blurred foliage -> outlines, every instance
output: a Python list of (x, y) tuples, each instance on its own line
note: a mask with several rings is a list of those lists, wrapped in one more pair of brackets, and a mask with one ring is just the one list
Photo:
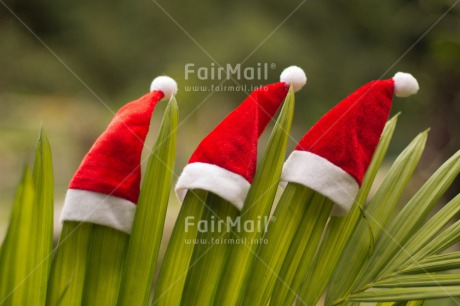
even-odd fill
[[(62, 199), (71, 176), (91, 144), (109, 121), (113, 110), (146, 92), (152, 79), (159, 74), (167, 74), (175, 78), (179, 85), (178, 99), (182, 102), (176, 169), (178, 174), (200, 140), (234, 107), (244, 99), (245, 92), (193, 92), (184, 90), (186, 85), (219, 85), (217, 80), (202, 81), (195, 77), (185, 80), (184, 66), (188, 63), (209, 68), (214, 60), (221, 65), (243, 63), (243, 67), (254, 67), (259, 63), (276, 64), (275, 69), (268, 70), (268, 80), (238, 81), (247, 85), (259, 85), (277, 81), (282, 69), (293, 64), (303, 67), (309, 78), (308, 84), (297, 96), (297, 103), (292, 132), (293, 139), (299, 139), (318, 118), (357, 87), (373, 79), (390, 77), (397, 71), (408, 71), (418, 78), (421, 88), (419, 95), (406, 100), (395, 99), (393, 110), (403, 112), (400, 128), (405, 132), (396, 134), (392, 153), (398, 152), (418, 131), (430, 126), (432, 130), (418, 175), (424, 177), (460, 147), (460, 6), (453, 0), (420, 0), (282, 1), (160, 1), (63, 1), (1, 0), (0, 7), (0, 173), (0, 223), (6, 219), (5, 209), (12, 201), (14, 187), (19, 180), (19, 172), (25, 160), (31, 158), (30, 140), (42, 121), (54, 143), (57, 200)], [(151, 130), (156, 134), (166, 102), (157, 107)], [(288, 153), (297, 142), (289, 140)], [(267, 135), (260, 144), (265, 147)], [(223, 85), (236, 85), (230, 80)]]

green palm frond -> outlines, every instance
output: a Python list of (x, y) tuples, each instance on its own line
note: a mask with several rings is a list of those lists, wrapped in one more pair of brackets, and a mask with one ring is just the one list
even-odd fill
[[(333, 294), (328, 293), (328, 304), (339, 304), (346, 301), (363, 302), (403, 301), (432, 299), (441, 297), (458, 296), (459, 274), (431, 274), (435, 272), (446, 272), (458, 268), (459, 261), (457, 252), (439, 255), (460, 240), (460, 221), (450, 224), (460, 211), (460, 194), (454, 198), (430, 218), (426, 217), (460, 172), (460, 150), (441, 166), (415, 194), (397, 215), (392, 218), (387, 224), (383, 224), (382, 234), (376, 242), (376, 247), (362, 266), (359, 274), (355, 274), (348, 283), (353, 284), (348, 290)], [(353, 253), (344, 253), (341, 260), (348, 260), (349, 265), (355, 260), (350, 257)], [(348, 277), (342, 274), (342, 279)], [(341, 273), (338, 269), (334, 273)]]
[[(387, 151), (398, 119), (398, 115), (388, 121), (352, 209), (346, 217), (330, 216), (333, 203), (322, 195), (296, 184), (289, 184), (280, 198), (274, 213), (276, 221), (269, 224), (265, 232), (199, 232), (197, 224), (185, 230), (185, 220), (189, 215), (208, 222), (217, 218), (238, 217), (240, 213), (228, 202), (204, 190), (192, 190), (187, 193), (163, 261), (153, 300), (154, 305), (293, 305), (315, 305), (327, 288), (326, 305), (359, 305), (363, 303), (375, 303), (379, 306), (413, 306), (430, 305), (429, 300), (445, 298), (438, 304), (457, 303), (460, 296), (460, 252), (454, 248), (460, 241), (460, 194), (451, 198), (437, 211), (433, 211), (460, 173), (460, 150), (435, 171), (405, 204), (401, 201), (424, 150), (428, 131), (422, 132), (399, 154), (374, 194), (369, 198), (370, 191)], [(167, 108), (145, 175), (131, 235), (98, 225), (66, 221), (52, 261), (53, 191), (53, 172), (50, 146), (43, 130), (37, 146), (33, 171), (26, 167), (18, 187), (6, 236), (0, 248), (0, 305), (148, 305), (152, 300), (151, 291), (172, 181), (178, 120), (177, 104), (173, 98)], [(294, 107), (292, 90), (288, 95), (272, 134), (266, 151), (241, 214), (241, 222), (268, 216), (272, 207), (284, 158)], [(252, 241), (262, 237), (275, 243), (260, 245), (254, 244), (199, 246), (187, 244), (186, 240), (200, 239), (245, 238)]]

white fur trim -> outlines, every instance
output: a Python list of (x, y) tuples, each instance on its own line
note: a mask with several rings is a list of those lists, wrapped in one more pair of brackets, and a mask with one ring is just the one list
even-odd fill
[(128, 200), (117, 197), (91, 191), (74, 189), (68, 189), (60, 218), (61, 222), (66, 221), (73, 221), (93, 223), (103, 225), (120, 230), (121, 231), (130, 234), (135, 213), (136, 205)]
[(179, 178), (175, 188), (177, 195), (181, 202), (184, 200), (186, 193), (188, 189), (201, 189), (206, 190), (215, 194), (232, 203), (237, 208), (241, 210), (250, 187), (250, 183), (243, 177), (230, 171), (215, 165), (205, 163), (196, 162), (187, 165)]
[(159, 91), (163, 92), (164, 96), (165, 99), (169, 99), (174, 95), (177, 93), (178, 89), (177, 83), (171, 78), (167, 76), (160, 76), (155, 78), (152, 82), (150, 87), (150, 91), (158, 90)]
[(393, 78), (394, 82), (394, 91), (396, 96), (401, 97), (407, 97), (414, 94), (418, 92), (419, 88), (419, 85), (417, 81), (411, 74), (402, 72), (397, 72)]
[(301, 68), (297, 66), (291, 66), (285, 69), (284, 69), (280, 76), (280, 81), (293, 86), (295, 92), (299, 91), (306, 83), (307, 82), (307, 78), (305, 73), (302, 68)]
[(283, 187), (289, 182), (297, 183), (308, 187), (324, 195), (336, 203), (332, 214), (341, 215), (346, 214), (351, 208), (359, 189), (359, 185), (353, 177), (339, 167), (319, 156), (310, 152), (296, 150), (292, 153), (284, 164), (280, 183)]

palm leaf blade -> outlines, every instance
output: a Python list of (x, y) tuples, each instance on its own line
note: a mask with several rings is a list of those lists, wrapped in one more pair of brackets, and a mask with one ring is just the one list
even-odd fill
[(160, 247), (172, 180), (176, 147), (178, 116), (177, 102), (173, 96), (170, 101), (165, 112), (158, 137), (151, 153), (141, 189), (126, 257), (127, 263), (122, 278), (118, 300), (118, 305), (147, 305), (151, 290), (158, 253)]
[[(365, 209), (364, 218), (359, 221), (344, 250), (331, 280), (327, 301), (332, 301), (344, 296), (349, 292), (354, 281), (360, 272), (369, 255), (369, 248), (379, 236), (393, 211), (410, 179), (419, 161), (425, 145), (427, 137), (427, 132), (423, 132), (416, 137), (396, 159), (376, 193)], [(372, 232), (367, 235), (363, 233), (369, 230)]]
[(400, 301), (434, 299), (448, 296), (452, 297), (456, 296), (460, 296), (460, 286), (438, 286), (436, 287), (426, 287), (404, 288), (386, 289), (373, 291), (371, 292), (366, 292), (355, 294), (349, 297), (349, 301), (362, 302)]
[(421, 275), (409, 275), (397, 276), (385, 279), (372, 284), (372, 287), (379, 288), (387, 288), (410, 287), (435, 286), (460, 286), (460, 274), (425, 274)]
[(408, 240), (420, 226), (433, 207), (453, 182), (460, 171), (460, 151), (458, 151), (436, 171), (408, 202), (397, 216), (387, 226), (376, 246), (374, 254), (366, 264), (363, 270), (365, 272), (355, 287), (358, 288), (365, 285), (380, 274), (383, 275), (387, 272), (385, 267), (392, 258)]
[(460, 252), (456, 252), (452, 253), (439, 255), (434, 255), (426, 258), (420, 261), (409, 266), (398, 272), (399, 274), (414, 273), (437, 272), (456, 269), (460, 269)]
[[(27, 265), (28, 255), (30, 251), (29, 245), (30, 233), (32, 229), (33, 209), (35, 201), (35, 193), (32, 175), (28, 167), (26, 167), (16, 193), (11, 219), (5, 240), (2, 245), (1, 249), (0, 264), (0, 305), (24, 305), (26, 298), (27, 286), (29, 271)], [(15, 243), (18, 241), (22, 243)]]

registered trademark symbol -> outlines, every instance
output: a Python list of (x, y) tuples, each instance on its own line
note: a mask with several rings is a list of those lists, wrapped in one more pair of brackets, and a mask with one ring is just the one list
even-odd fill
[(276, 64), (275, 63), (271, 63), (270, 67), (271, 69), (275, 69), (276, 68)]

